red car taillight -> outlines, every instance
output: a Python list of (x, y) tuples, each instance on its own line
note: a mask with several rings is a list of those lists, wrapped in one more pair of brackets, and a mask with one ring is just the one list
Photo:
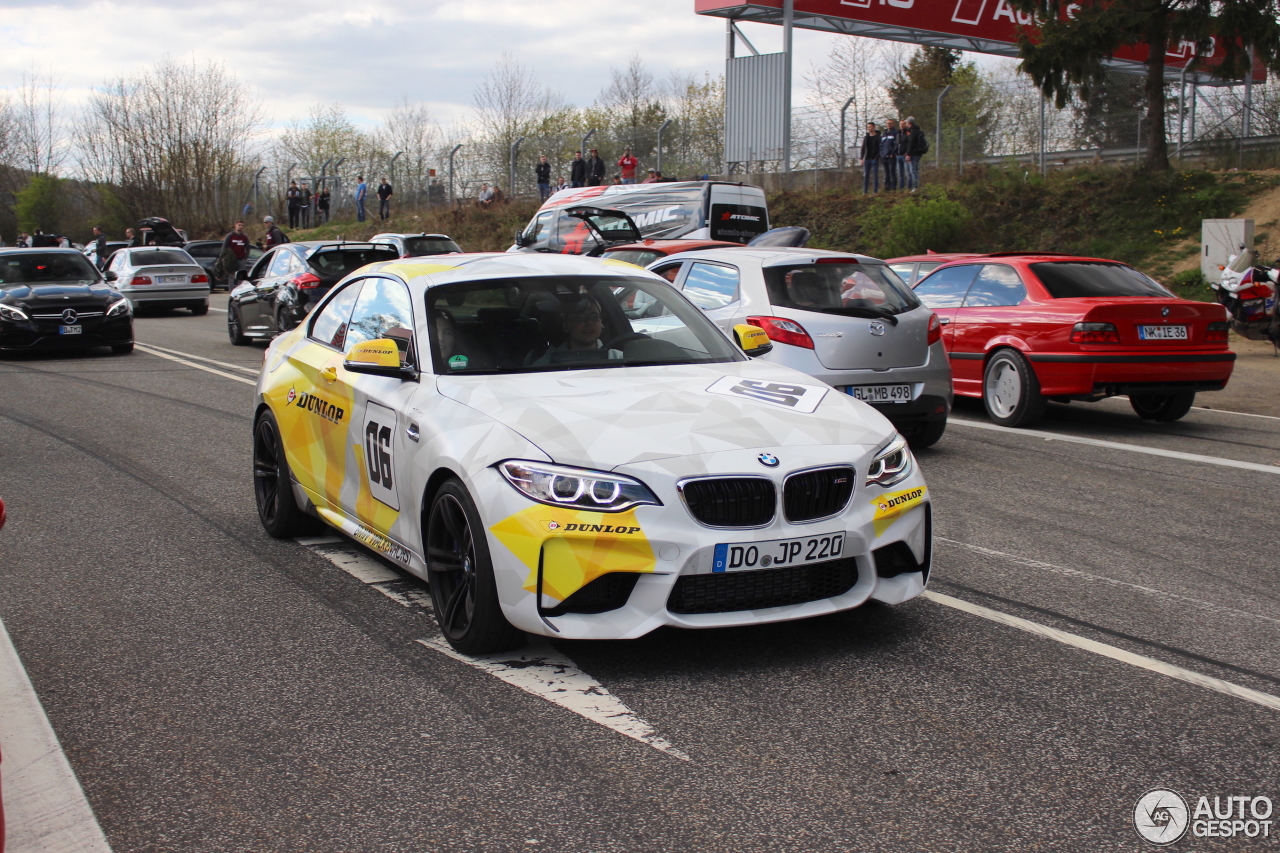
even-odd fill
[(773, 342), (811, 349), (814, 349), (814, 342), (807, 332), (799, 323), (785, 318), (762, 316), (747, 317), (747, 323), (762, 328)]
[(1228, 337), (1229, 323), (1220, 321), (1218, 322), (1212, 322), (1208, 324), (1205, 339), (1206, 342), (1228, 342)]
[(1112, 323), (1081, 322), (1074, 325), (1069, 341), (1073, 343), (1098, 344), (1119, 344), (1120, 340), (1117, 329)]
[(151, 285), (153, 282), (150, 276), (135, 275), (130, 280), (129, 284), (134, 286), (141, 285)]
[(191, 276), (190, 283), (208, 283), (209, 279), (206, 274), (199, 274)]
[(313, 289), (319, 287), (322, 282), (319, 277), (311, 273), (304, 273), (295, 277), (293, 280), (294, 285), (300, 289)]
[(927, 333), (927, 345), (931, 345), (938, 342), (941, 338), (942, 334), (942, 326), (939, 318), (935, 312), (930, 318)]

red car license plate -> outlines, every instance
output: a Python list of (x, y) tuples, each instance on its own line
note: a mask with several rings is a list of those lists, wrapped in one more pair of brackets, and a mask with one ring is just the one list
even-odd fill
[(1188, 328), (1184, 325), (1138, 325), (1139, 338), (1143, 340), (1188, 340)]

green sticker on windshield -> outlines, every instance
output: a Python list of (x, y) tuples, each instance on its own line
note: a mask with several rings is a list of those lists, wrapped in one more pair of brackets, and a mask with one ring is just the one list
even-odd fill
[(468, 364), (468, 358), (464, 355), (455, 355), (449, 358), (448, 362), (450, 369), (465, 369)]

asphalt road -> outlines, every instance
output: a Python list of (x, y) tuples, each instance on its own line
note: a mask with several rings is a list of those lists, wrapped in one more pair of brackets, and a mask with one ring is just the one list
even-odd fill
[[(117, 853), (248, 851), (1076, 851), (1149, 849), (1133, 828), (1133, 805), (1150, 788), (1171, 788), (1187, 798), (1244, 795), (1280, 799), (1280, 706), (1230, 694), (1233, 686), (1280, 697), (1280, 419), (1197, 409), (1175, 425), (1144, 424), (1121, 401), (1053, 407), (1040, 428), (1015, 432), (990, 429), (979, 405), (959, 404), (955, 424), (936, 448), (919, 454), (935, 501), (938, 542), (931, 598), (784, 625), (700, 632), (661, 631), (635, 642), (553, 642), (552, 648), (673, 747), (663, 752), (422, 643), (436, 632), (415, 583), (355, 578), (320, 547), (269, 539), (256, 521), (250, 475), (251, 385), (263, 348), (230, 346), (219, 311), (198, 319), (183, 312), (137, 320), (137, 339), (206, 370), (153, 354), (22, 357), (0, 360), (0, 485), (11, 521), (0, 537), (0, 614), (105, 834)], [(1183, 838), (1177, 850), (1252, 850), (1280, 845), (1280, 810), (1269, 839)], [(1052, 630), (1036, 633), (952, 606), (954, 598)], [(358, 546), (336, 545), (360, 560), (376, 565)], [(1277, 470), (1231, 467), (1231, 459)]]

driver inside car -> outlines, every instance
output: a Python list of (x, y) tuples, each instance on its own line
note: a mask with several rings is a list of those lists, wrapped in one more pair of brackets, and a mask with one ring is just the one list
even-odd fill
[[(602, 350), (604, 346), (600, 338), (603, 328), (602, 312), (599, 304), (594, 298), (584, 297), (576, 302), (565, 305), (562, 313), (564, 330), (566, 337), (564, 343), (549, 348), (528, 362), (532, 367), (574, 361), (574, 354), (590, 352), (596, 357), (582, 360), (597, 360), (596, 352)], [(625, 355), (619, 350), (609, 349), (605, 358), (610, 359), (622, 359)]]

